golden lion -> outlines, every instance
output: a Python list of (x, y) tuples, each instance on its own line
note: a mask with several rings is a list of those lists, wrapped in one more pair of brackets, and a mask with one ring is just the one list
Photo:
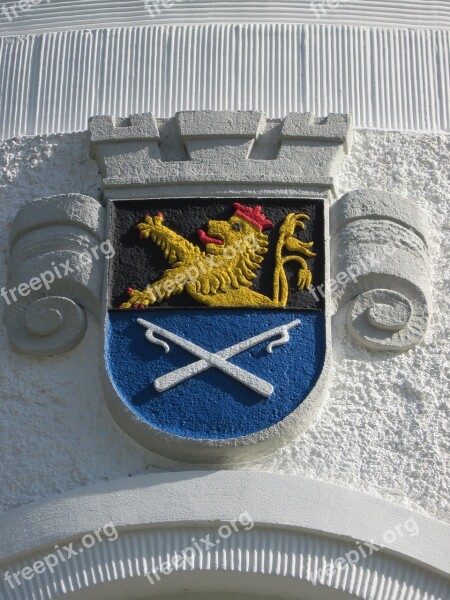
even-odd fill
[(296, 255), (283, 256), (283, 249), (310, 257), (316, 256), (312, 251), (313, 242), (304, 242), (293, 236), (297, 228), (305, 229), (303, 221), (309, 218), (306, 214), (288, 214), (281, 226), (276, 251), (273, 299), (251, 289), (253, 281), (268, 249), (268, 235), (263, 231), (274, 226), (264, 215), (260, 206), (250, 207), (235, 202), (235, 214), (227, 221), (209, 220), (207, 234), (202, 230), (198, 231), (200, 241), (205, 244), (206, 252), (164, 225), (162, 213), (153, 217), (148, 215), (145, 220), (136, 226), (142, 239), (151, 238), (161, 249), (172, 268), (166, 270), (158, 281), (148, 285), (144, 291), (128, 288), (129, 299), (119, 307), (125, 309), (146, 307), (162, 301), (185, 290), (195, 300), (203, 305), (219, 307), (286, 307), (288, 299), (288, 282), (284, 267), (287, 262), (295, 261), (300, 264), (297, 284), (300, 289), (308, 289), (311, 283), (312, 275), (304, 258)]

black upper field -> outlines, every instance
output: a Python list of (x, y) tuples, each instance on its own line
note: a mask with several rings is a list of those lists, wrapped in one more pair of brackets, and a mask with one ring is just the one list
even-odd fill
[[(306, 259), (313, 276), (312, 285), (316, 287), (324, 283), (324, 203), (319, 200), (281, 199), (208, 199), (178, 198), (134, 201), (117, 201), (112, 203), (110, 239), (115, 250), (115, 255), (110, 264), (109, 277), (109, 309), (118, 308), (128, 297), (126, 291), (128, 287), (143, 290), (148, 283), (156, 281), (169, 266), (160, 248), (149, 239), (140, 241), (135, 225), (149, 214), (153, 216), (160, 212), (164, 214), (164, 224), (204, 250), (196, 231), (201, 228), (207, 231), (208, 220), (228, 220), (234, 213), (233, 203), (238, 202), (252, 206), (261, 205), (265, 216), (275, 224), (275, 228), (265, 231), (269, 236), (269, 249), (257, 274), (252, 289), (273, 298), (273, 276), (275, 264), (275, 249), (280, 227), (286, 215), (290, 213), (306, 213), (311, 220), (305, 222), (305, 230), (298, 229), (295, 236), (304, 241), (314, 241), (313, 250), (318, 256)], [(313, 295), (305, 290), (299, 291), (296, 284), (298, 265), (289, 262), (286, 266), (290, 285), (290, 291), (287, 309), (323, 310), (323, 300), (316, 301)], [(184, 292), (166, 301), (154, 305), (148, 310), (164, 308), (206, 308), (193, 300)]]

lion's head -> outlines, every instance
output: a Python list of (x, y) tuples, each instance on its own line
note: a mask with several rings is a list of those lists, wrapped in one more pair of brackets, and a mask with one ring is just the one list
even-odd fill
[(216, 255), (220, 255), (226, 253), (229, 247), (239, 248), (244, 240), (267, 241), (267, 236), (261, 232), (265, 230), (273, 227), (273, 223), (265, 217), (260, 206), (252, 207), (244, 206), (239, 203), (234, 203), (235, 214), (227, 221), (212, 220), (208, 221), (207, 233), (201, 229), (198, 230), (199, 239), (204, 244), (208, 253)]
[(201, 242), (205, 244), (207, 254), (217, 257), (218, 261), (215, 267), (200, 275), (197, 281), (191, 285), (196, 292), (207, 294), (222, 292), (224, 293), (231, 288), (237, 289), (241, 286), (250, 288), (268, 248), (268, 236), (263, 231), (274, 226), (263, 214), (260, 206), (250, 207), (234, 203), (235, 213), (228, 221), (211, 220), (208, 222), (207, 233), (200, 229), (198, 233)]

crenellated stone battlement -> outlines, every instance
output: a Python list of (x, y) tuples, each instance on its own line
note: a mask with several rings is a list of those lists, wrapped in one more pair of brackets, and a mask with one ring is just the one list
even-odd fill
[(172, 185), (188, 187), (183, 193), (249, 193), (256, 194), (268, 191), (292, 192), (310, 196), (323, 196), (333, 192), (333, 177), (350, 148), (352, 128), (350, 115), (331, 114), (324, 118), (318, 118), (310, 113), (290, 113), (283, 119), (268, 119), (264, 113), (253, 111), (234, 112), (226, 111), (189, 111), (178, 113), (170, 119), (156, 119), (151, 113), (132, 115), (126, 119), (107, 116), (93, 117), (90, 121), (91, 156), (97, 160), (104, 180), (104, 190), (107, 198), (134, 198), (164, 195), (161, 189)]

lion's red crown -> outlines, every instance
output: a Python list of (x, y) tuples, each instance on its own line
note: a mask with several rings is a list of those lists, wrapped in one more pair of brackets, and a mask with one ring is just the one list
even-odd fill
[(274, 224), (268, 219), (265, 216), (262, 212), (262, 207), (260, 206), (251, 207), (243, 205), (239, 203), (234, 203), (233, 205), (236, 210), (235, 215), (239, 216), (243, 218), (253, 225), (257, 227), (261, 231), (274, 227)]

